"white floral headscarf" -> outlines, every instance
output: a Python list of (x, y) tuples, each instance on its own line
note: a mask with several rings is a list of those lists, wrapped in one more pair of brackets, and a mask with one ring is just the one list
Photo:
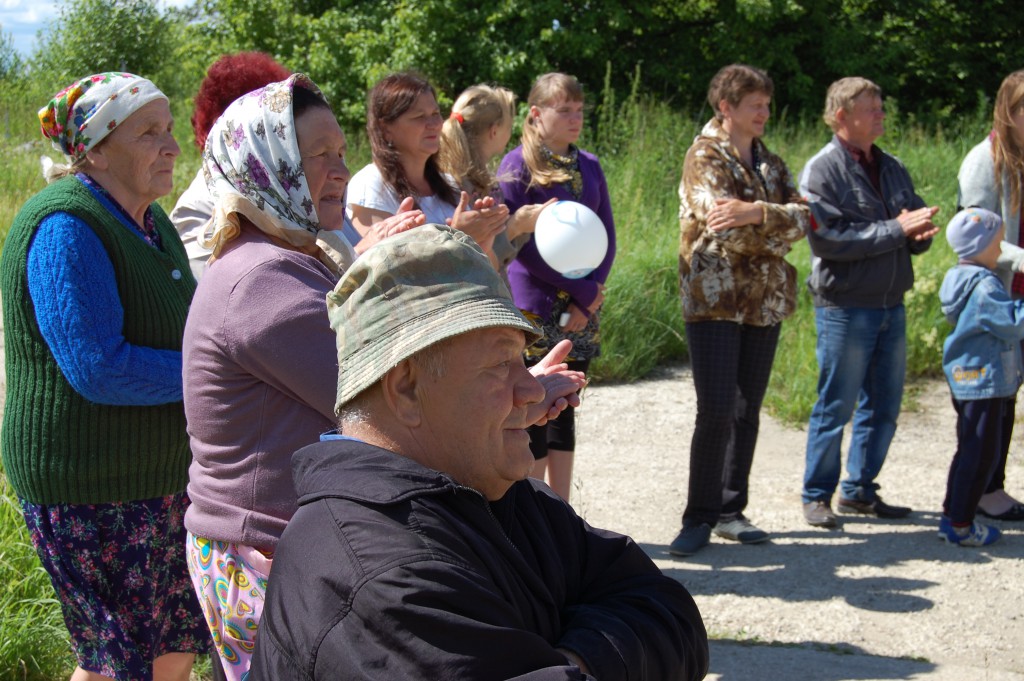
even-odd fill
[(214, 215), (206, 227), (201, 241), (216, 257), (223, 246), (240, 232), (239, 215), (243, 215), (262, 231), (298, 247), (308, 247), (315, 244), (320, 250), (319, 259), (340, 275), (355, 259), (355, 253), (340, 232), (341, 225), (331, 226), (339, 230), (322, 229), (303, 172), (292, 110), (292, 92), (297, 87), (306, 88), (326, 101), (318, 87), (304, 74), (294, 74), (286, 80), (268, 85), (241, 97), (231, 104), (215, 123), (208, 136), (203, 155), (203, 170), (207, 185), (215, 202)]
[(130, 73), (106, 72), (82, 78), (56, 94), (50, 102), (38, 112), (43, 135), (50, 140), (55, 149), (65, 154), (71, 162), (77, 162), (133, 113), (152, 101), (168, 98), (151, 81)]

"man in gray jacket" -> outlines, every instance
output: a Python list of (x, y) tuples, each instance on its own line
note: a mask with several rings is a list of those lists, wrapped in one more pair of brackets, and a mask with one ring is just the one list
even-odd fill
[(813, 526), (836, 527), (830, 501), (839, 481), (843, 430), (853, 416), (853, 429), (845, 479), (841, 482), (838, 511), (895, 519), (909, 514), (910, 508), (886, 504), (879, 496), (876, 480), (894, 433), (902, 397), (906, 360), (904, 293), (914, 285), (911, 255), (926, 251), (938, 229), (931, 220), (939, 208), (927, 206), (915, 192), (909, 175), (902, 163), (873, 144), (883, 133), (884, 112), (880, 88), (865, 78), (851, 77), (834, 82), (828, 90), (824, 118), (836, 135), (806, 164), (800, 176), (800, 190), (810, 204), (812, 219), (808, 240), (812, 253), (812, 271), (807, 282), (815, 303), (819, 370), (818, 398), (810, 417), (803, 494), (805, 520)]

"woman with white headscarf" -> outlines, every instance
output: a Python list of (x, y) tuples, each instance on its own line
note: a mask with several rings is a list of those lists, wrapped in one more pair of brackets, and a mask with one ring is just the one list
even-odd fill
[[(189, 494), (193, 501), (185, 519), (189, 567), (228, 678), (241, 679), (247, 672), (274, 548), (297, 503), (290, 472), (290, 455), (333, 427), (337, 371), (335, 337), (326, 319), (326, 295), (356, 255), (341, 235), (345, 192), (350, 174), (345, 162), (346, 140), (323, 95), (306, 76), (299, 74), (236, 99), (215, 124), (208, 137), (202, 164), (215, 205), (208, 244), (213, 253), (189, 313), (184, 342), (184, 394), (193, 461), (189, 473)], [(406, 211), (388, 222), (391, 233), (424, 223), (420, 211)]]
[[(184, 341), (185, 407), (193, 455), (188, 491), (193, 502), (185, 518), (189, 567), (228, 679), (246, 679), (276, 545), (297, 504), (290, 468), (291, 455), (335, 426), (334, 406), (338, 374), (336, 339), (327, 319), (326, 296), (354, 255), (337, 231), (342, 226), (344, 193), (350, 176), (345, 163), (346, 140), (322, 94), (306, 76), (298, 74), (240, 98), (225, 111), (210, 133), (204, 155), (204, 172), (216, 203), (210, 245), (214, 251), (190, 310)], [(554, 351), (533, 371), (546, 387), (550, 419), (572, 402), (584, 378), (559, 363), (569, 348)], [(406, 211), (378, 223), (377, 240), (425, 222), (421, 211)]]
[(39, 114), (43, 133), (69, 161), (55, 170), (48, 186), (28, 201), (15, 219), (3, 248), (0, 277), (3, 299), (7, 394), (2, 435), (4, 472), (21, 502), (31, 540), (54, 586), (79, 663), (72, 681), (108, 678), (186, 680), (196, 654), (210, 646), (201, 611), (189, 583), (183, 552), (187, 472), (190, 458), (182, 404), (181, 339), (195, 285), (183, 246), (168, 218), (155, 201), (171, 191), (174, 162), (180, 151), (171, 133), (173, 120), (166, 96), (149, 80), (127, 73), (103, 73), (84, 78), (57, 94)]

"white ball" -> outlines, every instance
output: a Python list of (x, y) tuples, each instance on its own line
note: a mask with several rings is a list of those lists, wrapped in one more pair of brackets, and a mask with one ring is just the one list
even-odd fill
[(542, 210), (537, 219), (534, 239), (540, 255), (549, 266), (567, 278), (578, 279), (589, 275), (605, 258), (608, 246), (607, 232), (601, 220), (596, 213), (586, 206), (573, 201), (558, 201)]

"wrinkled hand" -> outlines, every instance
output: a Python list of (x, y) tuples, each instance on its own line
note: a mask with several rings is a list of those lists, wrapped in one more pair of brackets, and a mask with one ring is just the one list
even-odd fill
[(752, 224), (758, 224), (762, 222), (763, 212), (761, 206), (754, 203), (732, 198), (715, 198), (715, 204), (707, 214), (707, 227), (713, 231), (721, 231), (740, 226)]
[(452, 227), (469, 235), (478, 243), (485, 252), (492, 250), (494, 238), (505, 229), (505, 225), (509, 214), (507, 206), (495, 202), (494, 198), (489, 196), (474, 201), (472, 209), (469, 208), (469, 194), (463, 191), (460, 196), (460, 201), (455, 213), (448, 223)]
[(903, 210), (897, 217), (905, 236), (919, 241), (929, 239), (939, 232), (939, 227), (932, 222), (934, 215), (938, 213), (940, 207), (935, 206), (931, 207), (924, 207), (913, 211)]
[(530, 204), (522, 206), (513, 214), (509, 222), (507, 230), (507, 235), (510, 241), (523, 234), (535, 232), (536, 222), (542, 210), (550, 205), (557, 202), (558, 198), (553, 198), (542, 204)]
[(361, 254), (374, 245), (387, 238), (421, 225), (425, 224), (426, 219), (422, 211), (413, 208), (415, 202), (412, 197), (406, 197), (402, 201), (396, 214), (372, 224), (367, 232), (354, 249), (357, 254)]
[(549, 420), (555, 418), (568, 406), (578, 407), (581, 401), (577, 392), (586, 385), (587, 380), (584, 372), (570, 371), (564, 361), (571, 350), (573, 344), (568, 340), (562, 340), (537, 364), (530, 368), (530, 373), (534, 375), (545, 389), (545, 396), (542, 401), (529, 407), (528, 416), (530, 424), (543, 425)]

